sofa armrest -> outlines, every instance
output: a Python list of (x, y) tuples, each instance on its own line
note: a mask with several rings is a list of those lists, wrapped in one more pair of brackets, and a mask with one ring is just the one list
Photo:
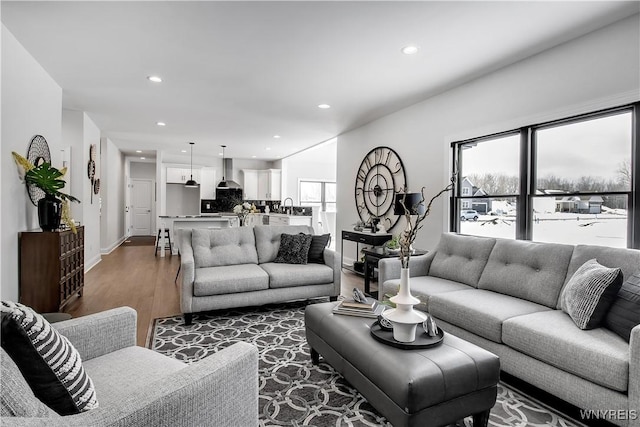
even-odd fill
[(335, 251), (331, 249), (325, 248), (324, 253), (324, 261), (326, 265), (332, 268), (333, 272), (334, 293), (330, 296), (336, 296), (340, 295), (341, 289), (341, 260), (339, 254)]
[(192, 305), (194, 292), (195, 270), (195, 265), (192, 245), (191, 244), (190, 239), (183, 238), (180, 249), (181, 257), (181, 264), (182, 284), (180, 292), (180, 299), (181, 311), (184, 313), (192, 313), (193, 311)]
[[(378, 265), (379, 276), (378, 278), (379, 288), (381, 289), (383, 284), (388, 280), (400, 278), (401, 266), (400, 258), (383, 258), (379, 260)], [(410, 277), (420, 276), (424, 276), (428, 275), (429, 268), (434, 255), (435, 253), (431, 252), (424, 255), (416, 256), (412, 256), (409, 261)]]
[(135, 310), (129, 307), (121, 307), (64, 321), (53, 323), (52, 326), (68, 339), (78, 351), (83, 360), (88, 360), (127, 347), (136, 345), (136, 328), (137, 314)]
[(636, 325), (632, 330), (631, 333), (629, 349), (629, 386), (628, 390), (629, 408), (630, 411), (635, 410), (635, 416), (630, 416), (629, 425), (631, 427), (640, 427), (640, 363), (637, 362), (640, 360), (640, 325)]
[(2, 425), (31, 426), (168, 426), (258, 426), (258, 353), (256, 347), (246, 343), (237, 343), (224, 349), (162, 379), (144, 386), (127, 395), (123, 395), (119, 404), (102, 407), (80, 414), (55, 418), (34, 418), (2, 417)]

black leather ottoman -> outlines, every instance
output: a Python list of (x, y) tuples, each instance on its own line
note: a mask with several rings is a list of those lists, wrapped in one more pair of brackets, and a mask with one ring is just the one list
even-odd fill
[(329, 303), (308, 305), (305, 311), (305, 330), (313, 362), (317, 365), (320, 355), (369, 401), (384, 416), (396, 427), (409, 426), (444, 426), (473, 414), (474, 426), (486, 426), (490, 411), (496, 400), (500, 366), (498, 356), (450, 334), (446, 334), (442, 345), (427, 349), (405, 350), (392, 347), (377, 341), (370, 334), (369, 328), (374, 319), (333, 314), (331, 310), (337, 303)]

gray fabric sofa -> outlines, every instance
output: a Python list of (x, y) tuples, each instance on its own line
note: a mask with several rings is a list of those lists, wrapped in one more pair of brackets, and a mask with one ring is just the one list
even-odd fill
[(335, 251), (324, 248), (324, 263), (293, 264), (273, 263), (279, 251), (281, 234), (313, 234), (313, 228), (308, 226), (261, 226), (218, 229), (182, 229), (180, 252), (182, 276), (181, 307), (187, 325), (191, 323), (193, 313), (218, 309), (259, 305), (328, 296), (335, 300), (340, 293), (340, 260)]
[[(640, 426), (640, 324), (632, 330), (630, 343), (604, 327), (581, 331), (566, 313), (560, 310), (559, 299), (562, 288), (583, 263), (594, 258), (607, 267), (620, 267), (626, 279), (640, 268), (640, 251), (585, 245), (567, 245), (469, 236), (445, 233), (434, 250), (425, 255), (410, 258), (411, 291), (423, 301), (419, 307), (433, 315), (444, 330), (493, 352), (500, 357), (502, 370), (583, 409), (606, 411), (599, 413), (613, 423), (624, 426)], [(383, 284), (383, 294), (397, 294), (401, 265), (398, 259), (381, 259), (379, 265), (379, 283)]]
[(0, 407), (0, 425), (5, 426), (172, 426), (255, 426), (258, 422), (258, 352), (254, 346), (244, 343), (237, 343), (196, 363), (188, 365), (145, 348), (136, 346), (136, 312), (127, 306), (52, 324), (55, 328), (73, 344), (80, 354), (85, 369), (95, 386), (99, 407), (76, 415), (60, 416), (36, 398), (13, 361), (4, 350), (0, 349), (2, 399)]

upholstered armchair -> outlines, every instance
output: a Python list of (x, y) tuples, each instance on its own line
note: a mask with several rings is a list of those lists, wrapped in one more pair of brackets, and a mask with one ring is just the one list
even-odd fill
[(4, 350), (0, 349), (2, 402), (0, 425), (36, 426), (255, 426), (258, 422), (258, 363), (257, 348), (240, 342), (190, 365), (177, 361), (145, 348), (136, 346), (136, 312), (128, 306), (52, 324), (60, 333), (68, 338), (81, 355), (84, 368), (94, 383), (99, 407), (76, 415), (60, 416), (36, 398), (13, 361)]

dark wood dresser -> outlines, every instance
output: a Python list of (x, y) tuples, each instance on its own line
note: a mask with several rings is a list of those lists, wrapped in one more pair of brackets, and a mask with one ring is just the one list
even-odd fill
[(20, 232), (20, 302), (31, 307), (36, 311), (42, 313), (59, 311), (76, 293), (81, 297), (84, 284), (84, 227), (77, 227), (77, 235), (70, 230), (49, 232), (35, 231)]

